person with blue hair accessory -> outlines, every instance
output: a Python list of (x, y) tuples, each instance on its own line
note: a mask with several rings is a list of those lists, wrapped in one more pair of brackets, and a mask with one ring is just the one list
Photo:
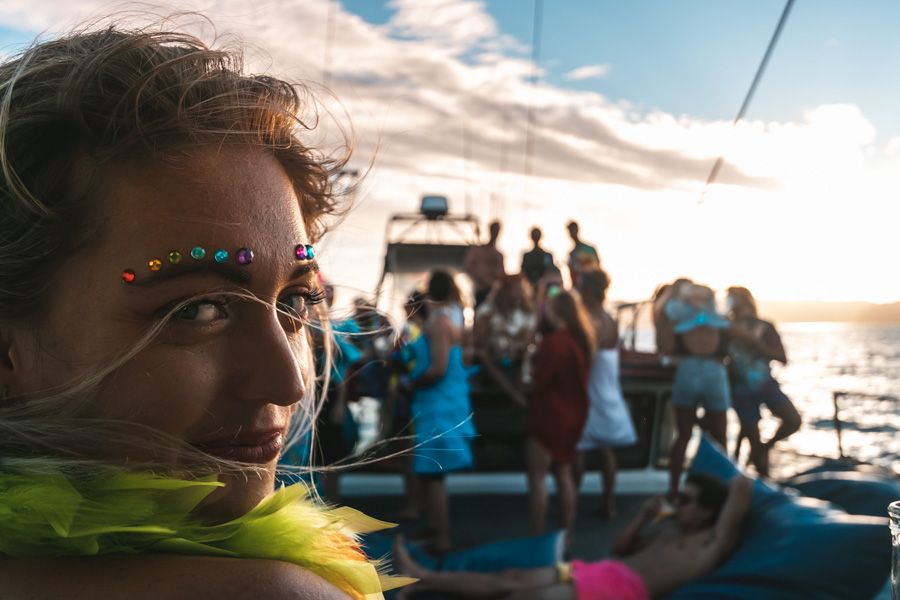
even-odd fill
[(727, 329), (731, 323), (716, 311), (714, 293), (709, 287), (697, 284), (687, 279), (680, 279), (659, 292), (654, 302), (654, 318), (657, 329), (658, 350), (661, 354), (675, 357), (677, 365), (671, 398), (675, 413), (677, 434), (670, 451), (669, 499), (673, 499), (677, 494), (686, 449), (696, 422), (698, 405), (704, 408), (703, 424), (713, 438), (722, 445), (726, 444), (727, 412), (731, 404), (730, 386), (724, 360), (727, 354)]

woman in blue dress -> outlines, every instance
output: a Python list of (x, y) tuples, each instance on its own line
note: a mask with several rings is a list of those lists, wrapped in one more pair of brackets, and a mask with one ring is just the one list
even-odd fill
[(413, 467), (416, 475), (422, 479), (425, 501), (425, 512), (430, 538), (430, 550), (438, 552), (446, 551), (450, 546), (449, 502), (445, 479), (446, 473), (472, 467), (473, 461), (470, 442), (475, 433), (471, 416), (468, 377), (463, 361), (462, 340), (463, 328), (452, 306), (454, 284), (451, 276), (445, 271), (434, 271), (428, 284), (429, 314), (422, 335), (411, 345), (416, 358), (412, 381), (415, 390), (412, 405), (412, 413), (415, 435)]

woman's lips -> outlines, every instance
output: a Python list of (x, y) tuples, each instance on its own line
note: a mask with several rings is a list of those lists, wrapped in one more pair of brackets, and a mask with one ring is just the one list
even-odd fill
[(283, 436), (280, 430), (257, 435), (243, 435), (238, 439), (230, 441), (216, 441), (196, 446), (206, 453), (226, 459), (241, 462), (257, 464), (265, 464), (277, 459), (281, 454), (283, 447)]

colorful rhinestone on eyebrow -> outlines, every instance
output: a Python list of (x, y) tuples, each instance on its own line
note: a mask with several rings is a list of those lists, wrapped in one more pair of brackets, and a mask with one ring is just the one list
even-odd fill
[[(246, 266), (253, 262), (255, 255), (254, 251), (248, 247), (242, 247), (236, 251), (234, 258), (239, 265)], [(313, 246), (300, 244), (296, 247), (295, 252), (298, 259), (307, 260), (312, 259), (315, 255)], [(226, 263), (231, 255), (226, 249), (217, 249), (212, 256), (216, 263)], [(190, 251), (190, 256), (197, 261), (203, 260), (207, 253), (206, 249), (200, 246), (195, 246)], [(171, 250), (166, 256), (168, 262), (172, 265), (181, 264), (182, 254), (177, 250)], [(125, 283), (133, 283), (136, 279), (136, 272), (132, 269), (126, 269), (121, 272), (121, 280)], [(149, 259), (147, 264), (150, 271), (155, 272), (161, 271), (164, 265), (163, 261), (157, 258)]]
[(315, 251), (312, 245), (306, 244), (299, 244), (295, 247), (294, 252), (296, 259), (301, 260), (312, 260), (315, 256)]
[(253, 262), (255, 255), (252, 249), (244, 247), (238, 250), (235, 255), (236, 260), (239, 265), (247, 265)]

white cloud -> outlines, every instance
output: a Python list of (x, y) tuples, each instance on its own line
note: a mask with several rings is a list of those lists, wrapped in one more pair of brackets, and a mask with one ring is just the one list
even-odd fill
[[(387, 26), (376, 26), (342, 10), (335, 0), (276, 1), (210, 0), (179, 5), (179, 10), (202, 9), (222, 33), (236, 33), (250, 45), (248, 68), (319, 83), (327, 67), (330, 87), (340, 104), (320, 94), (326, 110), (348, 115), (358, 136), (357, 167), (376, 161), (352, 230), (338, 231), (335, 240), (350, 235), (368, 259), (331, 265), (333, 276), (350, 282), (376, 278), (380, 268), (382, 224), (387, 212), (401, 205), (413, 211), (420, 193), (446, 193), (457, 210), (467, 196), (478, 214), (506, 217), (508, 226), (501, 241), (512, 269), (527, 244), (527, 227), (538, 222), (544, 225), (548, 247), (562, 257), (568, 247), (563, 228), (566, 218), (579, 218), (586, 239), (597, 241), (614, 278), (614, 296), (634, 298), (649, 294), (659, 281), (689, 274), (718, 286), (744, 282), (764, 298), (785, 298), (807, 293), (833, 298), (834, 266), (866, 262), (865, 255), (892, 255), (890, 223), (898, 222), (892, 191), (900, 189), (900, 142), (892, 138), (879, 154), (878, 175), (873, 177), (871, 153), (877, 130), (856, 105), (840, 104), (812, 107), (796, 121), (783, 122), (707, 120), (662, 112), (638, 113), (626, 102), (611, 102), (600, 94), (529, 83), (534, 69), (522, 47), (500, 32), (481, 2), (470, 0), (393, 0), (394, 16)], [(19, 29), (59, 31), (108, 9), (102, 1), (6, 0), (0, 4), (0, 23)], [(860, 277), (845, 292), (861, 297), (900, 297), (900, 284), (890, 278), (868, 281)], [(703, 181), (720, 153), (727, 161), (703, 205), (697, 203)], [(875, 216), (892, 210), (891, 218), (869, 218), (861, 228), (846, 204), (849, 198)], [(534, 148), (530, 179), (522, 177), (529, 126)], [(209, 40), (213, 34), (194, 17), (189, 26)], [(329, 14), (334, 15), (333, 46), (327, 48)], [(604, 65), (588, 65), (567, 74), (581, 76)], [(325, 117), (321, 130), (333, 135), (332, 122)], [(175, 11), (164, 7), (153, 11), (162, 15)]]
[(389, 23), (392, 31), (401, 35), (447, 45), (458, 51), (466, 49), (481, 41), (498, 36), (496, 24), (487, 13), (483, 2), (476, 0), (391, 0), (389, 6), (397, 11)]
[(576, 68), (564, 74), (563, 78), (567, 80), (578, 81), (590, 79), (594, 79), (603, 78), (609, 75), (611, 68), (609, 64), (598, 64), (596, 65), (588, 65)]

